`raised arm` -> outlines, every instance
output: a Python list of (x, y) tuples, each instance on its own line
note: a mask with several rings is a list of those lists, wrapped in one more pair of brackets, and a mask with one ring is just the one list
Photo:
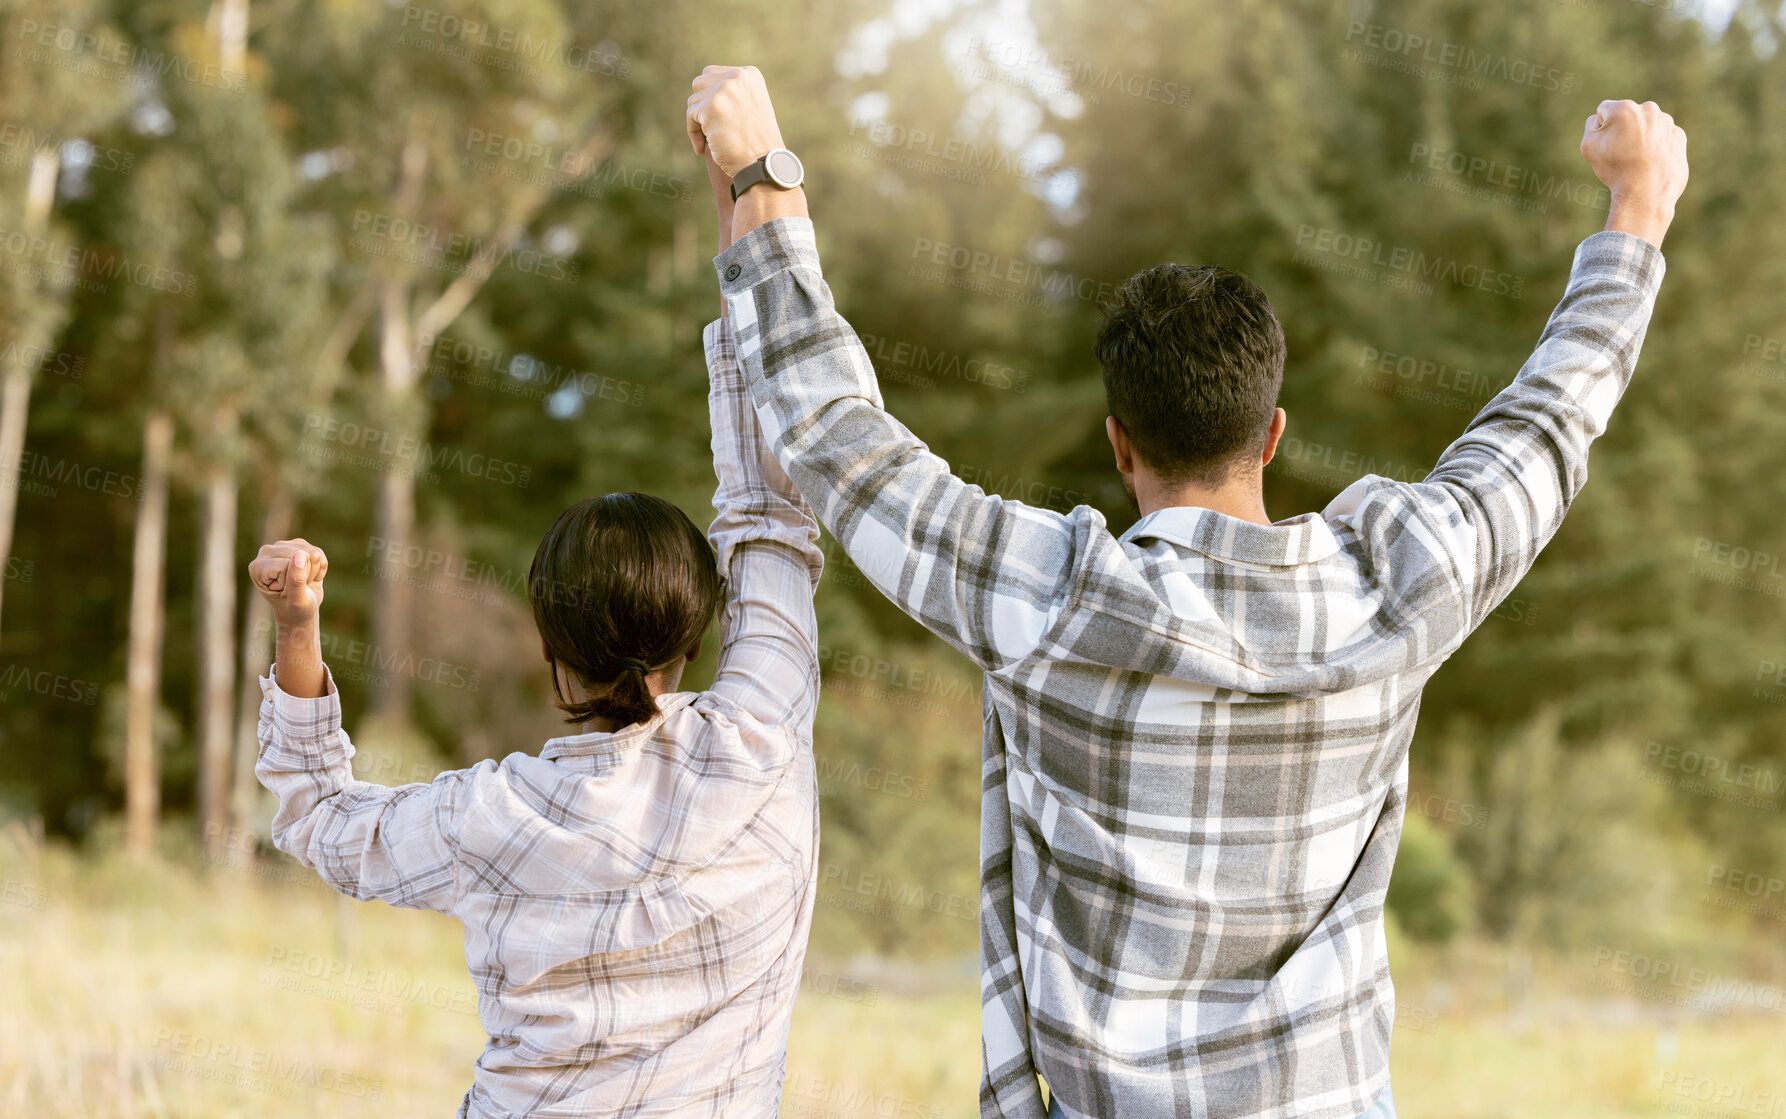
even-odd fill
[(1402, 486), (1364, 480), (1337, 497), (1327, 514), (1353, 517), (1359, 530), (1384, 537), (1384, 555), (1407, 530), (1448, 561), (1450, 579), (1468, 607), (1455, 641), (1482, 622), (1513, 589), (1560, 526), (1565, 511), (1586, 482), (1589, 446), (1602, 433), (1633, 374), (1665, 267), (1659, 247), (1687, 178), (1684, 134), (1655, 104), (1605, 102), (1587, 123), (1581, 150), (1612, 195), (1606, 230), (1588, 238), (1577, 248), (1567, 288), (1530, 358), (1511, 384), (1488, 403), (1420, 484)]
[(444, 773), (432, 783), (393, 788), (355, 780), (350, 765), (355, 749), (341, 726), (339, 696), (320, 654), (319, 610), (327, 562), (321, 550), (300, 539), (263, 546), (249, 570), (255, 586), (272, 604), (277, 625), (277, 658), (272, 675), (261, 680), (263, 695), (259, 726), (260, 752), (255, 775), (280, 801), (272, 826), (275, 845), (318, 873), (330, 886), (358, 899), (451, 912), (457, 902), (457, 857), (452, 820), (465, 772)]
[[(710, 375), (709, 404), (714, 464), (718, 485), (713, 502), (717, 515), (709, 531), (726, 589), (719, 659), (713, 690), (739, 704), (767, 725), (793, 725), (809, 736), (818, 696), (817, 628), (813, 597), (822, 568), (817, 521), (765, 441), (737, 362), (729, 322), (723, 315), (704, 331), (704, 347)], [(708, 160), (719, 217), (719, 249), (729, 247), (732, 210), (727, 178)]]
[[(883, 408), (872, 364), (852, 329), (837, 313), (820, 267), (802, 192), (761, 184), (740, 195), (732, 226), (736, 241), (715, 260), (735, 336), (738, 359), (763, 430), (780, 462), (861, 571), (897, 605), (985, 668), (996, 670), (1033, 652), (1069, 595), (1075, 556), (1104, 524), (1089, 508), (1064, 516), (986, 494), (952, 476), (947, 465)], [(691, 142), (731, 175), (783, 143), (760, 75), (753, 68), (707, 68), (688, 103)]]

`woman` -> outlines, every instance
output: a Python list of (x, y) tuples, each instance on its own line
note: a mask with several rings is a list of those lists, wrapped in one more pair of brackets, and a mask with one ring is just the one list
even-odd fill
[[(559, 516), (540, 543), (529, 575), (529, 596), (559, 705), (581, 731), (545, 742), (537, 757), (519, 753), (395, 789), (353, 780), (334, 684), (321, 660), (318, 621), (327, 558), (303, 539), (263, 546), (249, 573), (277, 617), (277, 662), (263, 684), (258, 779), (280, 799), (273, 841), (352, 897), (447, 912), (466, 924), (466, 952), (488, 1037), (460, 1117), (707, 1116), (763, 1117), (777, 1115), (791, 1010), (797, 991), (814, 902), (818, 814), (810, 737), (819, 681), (812, 595), (822, 566), (814, 518), (760, 436), (723, 318), (706, 329), (718, 513), (706, 540), (675, 506), (647, 494), (619, 493), (582, 501)], [(697, 693), (676, 690), (717, 608), (721, 617), (719, 663), (712, 688)], [(721, 203), (721, 250), (729, 243), (730, 213)]]

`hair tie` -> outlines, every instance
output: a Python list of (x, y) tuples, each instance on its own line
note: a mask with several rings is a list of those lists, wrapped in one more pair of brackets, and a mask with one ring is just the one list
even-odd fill
[(619, 672), (623, 673), (635, 669), (643, 675), (649, 675), (650, 667), (645, 660), (631, 657), (618, 658)]

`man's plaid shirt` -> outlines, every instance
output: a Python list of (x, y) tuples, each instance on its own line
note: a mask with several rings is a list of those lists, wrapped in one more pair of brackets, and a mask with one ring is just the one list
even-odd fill
[(397, 789), (355, 780), (332, 678), (322, 699), (294, 699), (264, 677), (257, 776), (279, 799), (274, 842), (348, 895), (448, 913), (464, 921), (466, 951), (488, 1040), (459, 1114), (470, 1119), (675, 1116), (756, 1119), (777, 1115), (792, 1007), (798, 991), (815, 895), (818, 807), (811, 738), (819, 680), (813, 594), (822, 564), (816, 522), (761, 438), (722, 322), (707, 327), (717, 517), (710, 532), (726, 587), (718, 668), (711, 690), (660, 696), (660, 716), (617, 732), (579, 734), (548, 740), (537, 757), (518, 753)]
[(823, 282), (811, 221), (792, 217), (761, 225), (715, 260), (736, 328), (738, 353), (763, 427), (787, 471), (861, 570), (894, 602), (985, 669), (981, 861), (983, 1115), (1040, 1119), (1039, 1072), (1071, 1116), (1345, 1119), (1362, 1114), (1387, 1085), (1393, 1001), (1381, 914), (1406, 802), (1407, 751), (1425, 681), (1523, 577), (1586, 479), (1587, 454), (1630, 380), (1664, 268), (1659, 250), (1633, 235), (1601, 232), (1580, 244), (1568, 288), (1530, 360), (1417, 485), (1363, 476), (1322, 510), (1264, 526), (1192, 506), (1154, 510), (1118, 538), (1089, 506), (1063, 515), (991, 496), (964, 482), (883, 408), (871, 362)]

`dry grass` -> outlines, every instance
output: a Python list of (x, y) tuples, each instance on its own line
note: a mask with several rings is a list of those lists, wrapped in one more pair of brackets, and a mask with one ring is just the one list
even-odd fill
[[(50, 1117), (282, 1118), (453, 1115), (482, 1042), (454, 921), (340, 900), (300, 873), (284, 879), (227, 868), (80, 860), (53, 849), (36, 858), (4, 853), (0, 915), (0, 1115)], [(1478, 948), (1439, 961), (1398, 948), (1403, 1013), (1396, 1030), (1394, 1075), (1399, 1109), (1404, 1117), (1781, 1115), (1756, 1094), (1786, 1088), (1786, 1019), (1774, 1014), (1719, 1018), (1647, 1004), (1561, 997), (1582, 967), (1552, 969), (1539, 983), (1554, 995), (1511, 1010), (1500, 996), (1495, 952)], [(883, 973), (814, 961), (794, 1021), (784, 1115), (965, 1117), (977, 1114), (978, 1008), (972, 969), (953, 968), (923, 991)]]

